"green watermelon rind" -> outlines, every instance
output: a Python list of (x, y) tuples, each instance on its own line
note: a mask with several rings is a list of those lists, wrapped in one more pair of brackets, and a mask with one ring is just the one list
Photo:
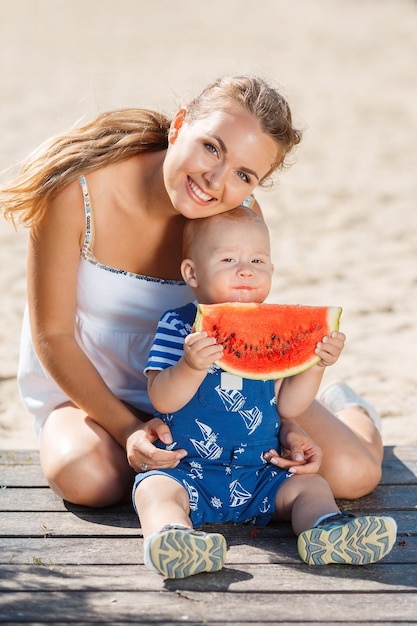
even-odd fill
[[(316, 355), (296, 366), (284, 369), (280, 368), (278, 371), (270, 372), (248, 372), (241, 369), (231, 367), (230, 365), (223, 362), (223, 358), (214, 363), (223, 370), (231, 374), (244, 378), (255, 380), (279, 380), (299, 374), (309, 369), (315, 365), (322, 359)], [(327, 308), (327, 312), (328, 334), (339, 330), (342, 311), (342, 307), (329, 306), (327, 307), (316, 307), (319, 309)], [(195, 331), (201, 331), (204, 314), (203, 308), (211, 305), (203, 305), (197, 304), (197, 313), (194, 325)], [(262, 306), (257, 304), (246, 303), (241, 305), (246, 309)], [(223, 303), (225, 304), (239, 307), (242, 303)], [(284, 306), (292, 306), (302, 308), (302, 305), (281, 305)], [(312, 309), (315, 307), (305, 307)]]

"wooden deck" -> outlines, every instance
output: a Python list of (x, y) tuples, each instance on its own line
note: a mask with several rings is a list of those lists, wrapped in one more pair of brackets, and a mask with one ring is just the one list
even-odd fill
[(221, 573), (201, 575), (178, 581), (169, 581), (143, 568), (142, 539), (136, 516), (129, 506), (99, 511), (65, 504), (47, 487), (40, 471), (38, 453), (34, 451), (0, 452), (0, 623), (13, 624), (122, 624), (229, 624), (254, 626), (264, 624), (417, 624), (417, 447), (386, 447), (382, 483), (371, 495), (351, 503), (339, 503), (356, 513), (369, 511), (389, 514), (396, 518), (399, 529), (397, 542), (392, 552), (381, 562), (372, 566), (354, 567), (343, 566), (309, 567), (300, 561), (289, 525), (274, 525), (258, 531), (250, 526), (223, 526), (229, 547), (226, 567)]

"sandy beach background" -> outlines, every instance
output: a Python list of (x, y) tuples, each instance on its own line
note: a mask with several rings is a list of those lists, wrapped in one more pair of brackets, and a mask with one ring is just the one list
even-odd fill
[[(169, 114), (220, 74), (254, 72), (281, 88), (292, 106), (295, 122), (306, 131), (291, 168), (278, 176), (272, 189), (257, 193), (271, 231), (276, 272), (270, 301), (343, 306), (342, 327), (349, 339), (339, 363), (327, 371), (325, 381), (344, 379), (376, 406), (383, 418), (383, 435), (385, 444), (417, 443), (416, 411), (417, 337), (417, 78), (417, 1), (409, 0), (203, 0), (0, 0), (0, 178), (4, 181), (12, 168), (44, 139), (109, 108), (139, 106), (160, 109)], [(37, 448), (31, 419), (20, 404), (16, 384), (20, 324), (25, 301), (25, 252), (27, 235), (0, 219), (0, 448)]]

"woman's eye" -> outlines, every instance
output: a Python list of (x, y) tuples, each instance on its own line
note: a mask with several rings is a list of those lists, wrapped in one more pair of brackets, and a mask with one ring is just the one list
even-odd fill
[(216, 155), (218, 154), (218, 150), (217, 149), (213, 144), (207, 143), (206, 142), (205, 147), (206, 149), (214, 155)]
[(237, 174), (244, 182), (249, 183), (250, 181), (250, 180), (249, 176), (245, 173), (241, 171), (238, 171)]

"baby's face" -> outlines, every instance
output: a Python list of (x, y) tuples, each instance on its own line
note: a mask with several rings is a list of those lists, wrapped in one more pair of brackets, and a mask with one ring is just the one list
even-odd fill
[(196, 290), (198, 300), (203, 303), (240, 302), (263, 302), (269, 294), (273, 271), (273, 267), (270, 256), (270, 245), (268, 232), (266, 226), (252, 221), (248, 222), (244, 220), (226, 220), (218, 219), (212, 223), (201, 238), (194, 260), (196, 278), (198, 286)]

